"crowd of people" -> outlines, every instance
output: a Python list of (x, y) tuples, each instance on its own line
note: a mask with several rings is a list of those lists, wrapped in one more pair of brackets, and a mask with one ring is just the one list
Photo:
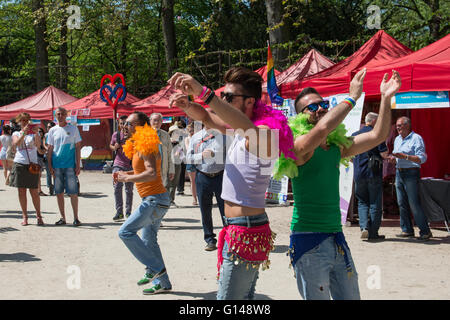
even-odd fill
[[(135, 112), (118, 120), (118, 130), (113, 133), (109, 147), (114, 155), (112, 179), (115, 204), (114, 221), (124, 221), (119, 230), (119, 237), (137, 260), (145, 266), (145, 274), (137, 285), (152, 284), (142, 293), (155, 294), (171, 291), (172, 287), (157, 238), (164, 216), (175, 203), (175, 197), (184, 194), (185, 174), (189, 178), (193, 205), (200, 208), (206, 252), (217, 250), (218, 286), (217, 299), (253, 299), (260, 267), (264, 270), (270, 265), (269, 255), (276, 236), (271, 230), (265, 204), (265, 195), (272, 174), (288, 176), (291, 180), (294, 203), (290, 239), (289, 253), (300, 295), (305, 299), (360, 299), (358, 276), (349, 247), (342, 231), (339, 188), (339, 164), (353, 157), (355, 186), (362, 239), (381, 240), (385, 237), (379, 234), (382, 213), (382, 159), (396, 163), (396, 186), (400, 215), (401, 237), (414, 237), (414, 229), (409, 213), (409, 206), (420, 231), (419, 240), (428, 240), (432, 235), (418, 198), (418, 182), (420, 178), (420, 165), (426, 161), (425, 147), (421, 136), (411, 131), (411, 121), (404, 116), (396, 121), (398, 135), (390, 155), (384, 142), (391, 130), (391, 99), (402, 85), (399, 72), (393, 71), (391, 78), (386, 74), (380, 84), (381, 97), (379, 114), (369, 113), (365, 118), (365, 126), (348, 138), (342, 122), (362, 94), (366, 69), (359, 70), (350, 83), (349, 96), (334, 108), (313, 88), (304, 88), (295, 99), (296, 118), (288, 122), (282, 112), (260, 102), (263, 80), (259, 74), (241, 67), (234, 67), (224, 75), (225, 87), (220, 97), (188, 74), (176, 73), (167, 82), (179, 91), (170, 97), (170, 106), (182, 109), (190, 120), (187, 124), (178, 118), (167, 131), (162, 129), (163, 114)], [(29, 114), (22, 113), (16, 117), (19, 128), (5, 126), (1, 138), (2, 147), (0, 154), (7, 184), (17, 188), (23, 217), (22, 225), (28, 225), (26, 190), (30, 191), (39, 226), (44, 224), (40, 211), (40, 196), (44, 196), (40, 184), (40, 172), (46, 168), (49, 193), (56, 195), (61, 217), (56, 225), (65, 225), (64, 192), (70, 196), (75, 226), (81, 225), (78, 215), (78, 176), (80, 172), (80, 156), (81, 138), (77, 127), (66, 122), (67, 110), (58, 107), (55, 114), (58, 125), (49, 124), (48, 132), (31, 124)], [(218, 236), (213, 232), (212, 211), (214, 198), (224, 227)], [(141, 199), (136, 209), (132, 210), (134, 185)], [(203, 101), (209, 108), (193, 102), (193, 96)], [(123, 187), (126, 199), (124, 208)]]

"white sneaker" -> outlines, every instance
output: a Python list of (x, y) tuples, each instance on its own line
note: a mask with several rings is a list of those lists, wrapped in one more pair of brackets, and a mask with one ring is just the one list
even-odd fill
[(365, 230), (362, 230), (361, 235), (361, 239), (368, 239), (369, 237), (369, 233), (367, 229), (363, 229)]

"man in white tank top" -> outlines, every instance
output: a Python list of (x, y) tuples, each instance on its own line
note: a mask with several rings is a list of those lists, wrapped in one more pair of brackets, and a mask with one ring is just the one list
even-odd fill
[[(273, 247), (273, 235), (269, 228), (268, 219), (264, 206), (265, 202), (265, 192), (268, 186), (273, 162), (278, 157), (278, 134), (267, 125), (255, 125), (253, 121), (256, 108), (260, 106), (262, 78), (259, 74), (244, 68), (233, 68), (227, 72), (224, 78), (226, 85), (220, 100), (210, 88), (203, 86), (190, 75), (177, 73), (167, 82), (182, 92), (172, 95), (170, 105), (183, 109), (189, 117), (202, 122), (205, 126), (216, 129), (225, 134), (233, 134), (235, 138), (228, 152), (225, 168), (222, 197), (225, 201), (225, 216), (226, 224), (219, 237), (218, 263), (220, 276), (217, 299), (252, 299), (254, 295), (259, 266), (269, 267), (268, 254)], [(192, 102), (191, 96), (195, 96), (204, 101), (214, 112), (209, 112), (199, 104)]]

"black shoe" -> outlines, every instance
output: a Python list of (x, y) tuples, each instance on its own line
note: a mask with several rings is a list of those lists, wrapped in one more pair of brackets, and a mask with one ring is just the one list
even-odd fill
[(177, 192), (176, 195), (184, 195), (184, 192)]
[(73, 223), (74, 226), (80, 226), (81, 224), (81, 222), (77, 219), (75, 219)]
[(123, 220), (124, 217), (122, 213), (118, 213), (113, 217), (113, 221), (118, 221)]
[(64, 225), (67, 223), (61, 218), (60, 220), (55, 223), (55, 225)]
[(205, 248), (205, 251), (212, 251), (217, 250), (217, 247), (215, 243), (208, 243)]
[(368, 240), (383, 240), (385, 239), (385, 235), (376, 235), (372, 236), (369, 236)]

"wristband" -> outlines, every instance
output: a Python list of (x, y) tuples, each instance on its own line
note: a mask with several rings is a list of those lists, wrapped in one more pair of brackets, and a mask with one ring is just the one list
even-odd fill
[(355, 101), (351, 98), (347, 98), (345, 99), (341, 102), (345, 103), (351, 107), (349, 108), (353, 108), (355, 105)]
[(356, 101), (352, 98), (350, 97), (346, 98), (353, 104), (354, 107), (356, 105)]
[(201, 98), (201, 100), (205, 101), (206, 100), (207, 100), (212, 91), (211, 89), (207, 88), (206, 89), (205, 93)]
[(208, 105), (212, 100), (215, 96), (214, 90), (213, 92), (211, 89), (211, 92), (207, 99), (203, 102), (206, 102), (204, 103)]
[(197, 97), (201, 99), (202, 99), (207, 91), (208, 88), (205, 86), (204, 85), (203, 90), (199, 96)]
[(26, 135), (25, 131), (21, 131), (21, 135), (23, 136), (27, 136)]
[(408, 160), (408, 155), (406, 155), (406, 160)]

